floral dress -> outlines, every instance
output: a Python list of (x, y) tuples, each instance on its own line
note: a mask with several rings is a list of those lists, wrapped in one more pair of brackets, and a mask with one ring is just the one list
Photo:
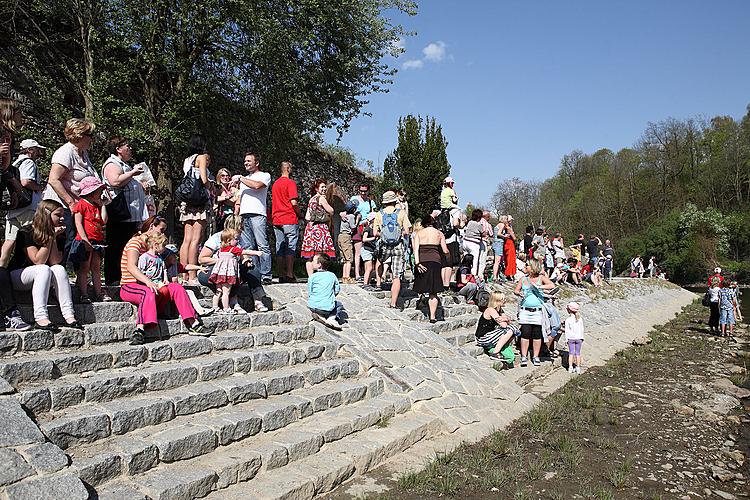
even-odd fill
[(324, 208), (320, 205), (319, 200), (320, 195), (315, 195), (310, 201), (308, 210), (310, 219), (306, 226), (303, 238), (301, 253), (302, 258), (311, 258), (318, 253), (323, 253), (331, 257), (337, 256), (328, 224), (328, 214)]
[(223, 246), (217, 254), (217, 261), (213, 268), (212, 272), (209, 278), (209, 282), (216, 284), (225, 284), (234, 285), (240, 283), (239, 264), (239, 259), (242, 255), (242, 248), (235, 246)]

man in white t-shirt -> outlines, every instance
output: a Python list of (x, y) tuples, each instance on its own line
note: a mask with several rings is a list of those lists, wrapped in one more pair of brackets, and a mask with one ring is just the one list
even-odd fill
[(252, 151), (246, 151), (244, 159), (244, 166), (248, 175), (239, 178), (239, 197), (238, 204), (243, 226), (240, 238), (240, 246), (245, 249), (262, 250), (263, 256), (259, 258), (253, 257), (259, 267), (262, 278), (262, 284), (267, 285), (272, 283), (271, 254), (267, 236), (267, 196), (268, 188), (271, 183), (271, 177), (269, 173), (260, 171), (260, 155)]

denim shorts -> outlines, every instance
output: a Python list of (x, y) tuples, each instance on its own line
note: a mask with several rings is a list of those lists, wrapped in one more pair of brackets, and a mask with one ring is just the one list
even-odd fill
[[(88, 260), (90, 253), (86, 248), (84, 242), (81, 240), (74, 240), (72, 243), (69, 258), (70, 261), (76, 270), (80, 267), (80, 265)], [(104, 248), (100, 245), (104, 245), (104, 241), (90, 240), (94, 250), (100, 257), (104, 257)]]
[(280, 257), (285, 256), (294, 256), (296, 252), (297, 247), (299, 227), (295, 224), (290, 224), (286, 225), (275, 225), (273, 226), (276, 244), (276, 256)]
[(375, 260), (374, 259), (374, 253), (370, 250), (366, 248), (363, 246), (360, 253), (362, 260), (366, 262)]
[(727, 324), (731, 325), (735, 324), (735, 317), (733, 309), (725, 309), (721, 308), (720, 311), (720, 318), (719, 322), (722, 324), (727, 325)]

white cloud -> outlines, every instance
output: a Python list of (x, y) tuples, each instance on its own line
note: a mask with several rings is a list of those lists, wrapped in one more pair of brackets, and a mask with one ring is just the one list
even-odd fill
[(423, 61), (418, 59), (414, 60), (409, 60), (405, 61), (402, 65), (402, 69), (406, 70), (413, 69), (421, 69), (424, 65)]
[(398, 39), (392, 42), (392, 48), (395, 49), (400, 50), (404, 50), (406, 41), (403, 37), (399, 37)]
[(433, 62), (440, 62), (445, 58), (446, 54), (446, 45), (443, 41), (438, 41), (429, 44), (425, 47), (424, 47), (422, 51), (426, 60)]

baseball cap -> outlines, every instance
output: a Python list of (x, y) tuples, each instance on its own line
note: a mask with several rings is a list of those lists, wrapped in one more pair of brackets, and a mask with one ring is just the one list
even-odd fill
[(20, 142), (20, 149), (27, 149), (35, 147), (38, 148), (42, 149), (46, 149), (46, 147), (40, 145), (36, 140), (30, 139), (26, 139)]
[(444, 184), (454, 183), (455, 182), (453, 178), (449, 176), (444, 179)]

